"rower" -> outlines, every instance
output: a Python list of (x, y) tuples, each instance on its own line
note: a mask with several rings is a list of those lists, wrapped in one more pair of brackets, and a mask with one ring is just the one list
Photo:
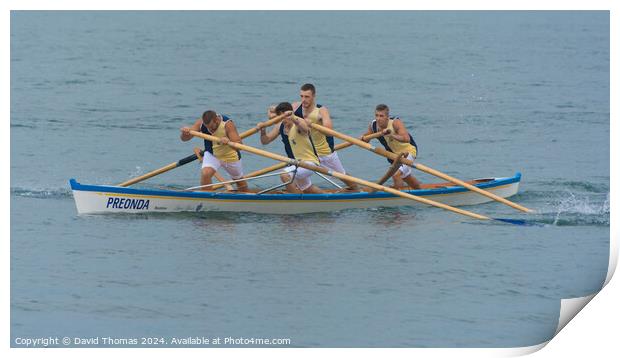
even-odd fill
[[(303, 118), (313, 123), (321, 125), (330, 129), (334, 129), (328, 108), (316, 103), (316, 90), (314, 84), (306, 83), (300, 87), (300, 97), (301, 101), (293, 103), (294, 113), (297, 117)], [(332, 136), (328, 136), (314, 129), (310, 129), (310, 134), (321, 165), (343, 174), (347, 174), (334, 148), (334, 140)], [(350, 190), (358, 190), (358, 186), (354, 182), (344, 181)]]
[[(191, 127), (181, 127), (181, 141), (188, 141), (193, 137), (190, 133), (190, 130), (199, 131), (203, 133), (215, 136), (219, 138), (219, 142), (204, 141), (205, 149), (204, 156), (202, 161), (201, 178), (200, 182), (202, 187), (212, 183), (212, 178), (218, 169), (222, 167), (226, 170), (233, 180), (241, 179), (243, 175), (241, 156), (239, 152), (226, 145), (229, 141), (241, 143), (241, 139), (233, 122), (228, 116), (217, 114), (215, 111), (209, 110), (203, 113), (202, 118), (197, 120)], [(247, 191), (247, 184), (244, 180), (236, 183), (238, 191)], [(212, 190), (208, 187), (203, 187), (202, 190), (207, 191)]]
[[(402, 153), (407, 153), (406, 159), (413, 161), (417, 155), (417, 146), (410, 133), (408, 132), (400, 118), (389, 116), (389, 107), (384, 104), (378, 104), (375, 110), (375, 119), (369, 125), (366, 135), (379, 132), (385, 134), (378, 138), (381, 143), (388, 151), (399, 154)], [(412, 169), (409, 165), (402, 164), (393, 176), (394, 187), (398, 189), (405, 187), (404, 182), (406, 182), (412, 189), (420, 189), (420, 183), (412, 174)], [(387, 159), (391, 163), (394, 161)]]
[[(280, 115), (290, 110), (290, 115), (284, 118), (282, 122), (275, 126), (267, 133), (263, 122), (256, 124), (260, 131), (260, 139), (262, 144), (265, 145), (271, 142), (280, 136), (287, 154), (289, 158), (303, 161), (318, 166), (320, 165), (319, 157), (313, 145), (309, 126), (305, 119), (295, 116), (292, 112), (292, 105), (286, 101), (268, 111), (268, 116)], [(311, 178), (313, 171), (302, 167), (288, 166), (281, 175), (282, 182), (289, 183), (286, 187), (288, 192), (293, 193), (324, 193), (321, 189), (312, 184)], [(296, 170), (293, 182), (290, 184), (291, 178), (290, 173)]]

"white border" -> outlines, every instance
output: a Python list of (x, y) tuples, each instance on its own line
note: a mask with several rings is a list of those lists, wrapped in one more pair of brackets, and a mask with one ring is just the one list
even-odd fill
[(569, 1), (553, 0), (525, 0), (521, 1), (511, 0), (500, 1), (492, 0), (470, 0), (465, 2), (457, 0), (413, 1), (388, 0), (351, 3), (344, 0), (317, 0), (305, 2), (297, 2), (281, 0), (264, 0), (259, 2), (246, 0), (211, 1), (197, 0), (128, 0), (124, 1), (116, 0), (93, 0), (89, 1), (69, 0), (58, 0), (53, 2), (45, 0), (8, 0), (3, 2), (3, 8), (17, 10), (608, 10), (614, 8), (614, 1), (610, 0)]
[[(565, 1), (497, 1), (489, 0), (414, 2), (404, 3), (399, 1), (385, 0), (368, 4), (359, 4), (354, 8), (347, 2), (340, 0), (317, 0), (311, 3), (270, 0), (255, 2), (232, 0), (210, 3), (203, 1), (184, 0), (168, 1), (74, 1), (10, 0), (2, 2), (2, 22), (4, 33), (2, 44), (5, 49), (10, 49), (10, 10), (26, 10), (47, 9), (51, 10), (78, 9), (92, 10), (96, 9), (119, 10), (147, 9), (176, 10), (214, 9), (248, 9), (252, 10), (357, 9), (382, 10), (393, 9), (430, 10), (441, 9), (474, 10), (490, 9), (497, 10), (611, 10), (611, 64), (618, 62), (617, 49), (618, 29), (617, 2), (597, 0), (575, 2)], [(617, 169), (613, 159), (617, 157), (618, 145), (611, 139), (611, 233), (610, 270), (607, 276), (608, 284), (600, 294), (596, 295), (577, 317), (558, 334), (537, 356), (557, 357), (603, 353), (616, 350), (619, 291), (617, 280), (610, 282), (617, 261), (618, 251), (617, 208), (618, 196), (616, 188)], [(537, 346), (511, 349), (415, 349), (375, 349), (371, 350), (351, 349), (347, 352), (362, 356), (387, 354), (399, 356), (409, 356), (414, 353), (426, 356), (511, 356), (531, 353), (546, 345), (542, 344)], [(344, 352), (338, 349), (305, 350), (271, 349), (218, 349), (214, 350), (184, 349), (177, 351), (151, 349), (148, 354), (152, 356), (168, 356), (172, 353), (195, 356), (207, 354), (221, 356), (235, 356), (240, 354), (288, 356), (292, 353), (301, 356), (313, 356), (317, 354), (340, 355)], [(90, 349), (86, 352), (76, 349), (33, 350), (19, 349), (9, 349), (10, 309), (10, 294), (8, 289), (1, 296), (4, 313), (2, 331), (4, 356), (10, 354), (15, 356), (49, 354), (68, 356), (81, 356), (85, 353), (97, 356), (109, 355), (111, 351)], [(4, 191), (2, 210), (5, 223), (3, 231), (3, 287), (7, 288), (10, 284), (10, 249), (9, 245), (10, 206), (9, 177), (3, 174)], [(10, 163), (10, 81), (4, 80), (2, 102), (6, 120), (2, 138), (4, 163)], [(619, 77), (612, 64), (611, 71), (611, 138), (618, 138), (617, 126), (616, 85)], [(4, 79), (10, 79), (10, 59), (6, 52), (2, 59)], [(114, 349), (113, 354), (137, 354), (134, 349)]]

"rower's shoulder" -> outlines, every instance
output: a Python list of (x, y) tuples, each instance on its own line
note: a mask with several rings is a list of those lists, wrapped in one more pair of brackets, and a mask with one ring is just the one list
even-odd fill
[(236, 129), (236, 127), (232, 119), (233, 118), (227, 117), (222, 116), (222, 120), (224, 124), (224, 127), (227, 128)]
[(399, 130), (406, 130), (406, 127), (403, 120), (399, 117), (394, 117), (392, 122), (393, 124), (394, 129)]

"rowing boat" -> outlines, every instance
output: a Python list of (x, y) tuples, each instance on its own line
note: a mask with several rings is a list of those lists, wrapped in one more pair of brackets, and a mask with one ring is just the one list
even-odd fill
[[(216, 192), (174, 190), (142, 189), (117, 186), (81, 184), (71, 178), (70, 183), (78, 214), (131, 213), (219, 211), (217, 212), (248, 212), (266, 214), (297, 214), (334, 211), (349, 209), (363, 209), (385, 207), (424, 206), (410, 200), (385, 192), (329, 192), (321, 194), (293, 194), (274, 191), (264, 193)], [(493, 201), (487, 197), (479, 195), (453, 183), (438, 183), (434, 184), (423, 184), (421, 189), (402, 191), (452, 206), (475, 205)], [(474, 179), (468, 182), (476, 187), (483, 189), (503, 198), (515, 195), (518, 191), (522, 174), (517, 173), (511, 177)]]

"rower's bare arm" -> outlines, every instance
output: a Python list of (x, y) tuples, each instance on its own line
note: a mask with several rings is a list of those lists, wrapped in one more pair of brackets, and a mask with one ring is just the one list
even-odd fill
[(322, 107), (319, 109), (319, 113), (322, 124), (322, 126), (326, 127), (333, 130), (333, 126), (329, 111), (326, 107)]
[(303, 118), (298, 117), (294, 115), (293, 114), (292, 119), (292, 120), (295, 124), (297, 128), (298, 132), (304, 135), (308, 134), (310, 129), (310, 126), (307, 120)]
[(279, 129), (281, 124), (277, 124), (279, 125), (276, 125), (267, 132), (265, 128), (261, 126), (260, 129), (260, 138), (261, 144), (265, 145), (270, 143), (274, 140), (279, 136)]
[(396, 119), (395, 121), (394, 119), (393, 125), (395, 132), (394, 134), (391, 134), (392, 138), (393, 138), (400, 142), (409, 142), (409, 135), (404, 125), (400, 119)]
[(183, 141), (188, 141), (192, 139), (194, 137), (190, 134), (190, 130), (197, 131), (199, 131), (202, 123), (202, 119), (197, 119), (195, 123), (190, 127), (183, 127), (180, 129), (181, 131), (180, 139)]
[(226, 135), (230, 141), (238, 143), (242, 143), (242, 141), (239, 135), (235, 125), (233, 121), (232, 120), (228, 120), (225, 125), (225, 129)]

